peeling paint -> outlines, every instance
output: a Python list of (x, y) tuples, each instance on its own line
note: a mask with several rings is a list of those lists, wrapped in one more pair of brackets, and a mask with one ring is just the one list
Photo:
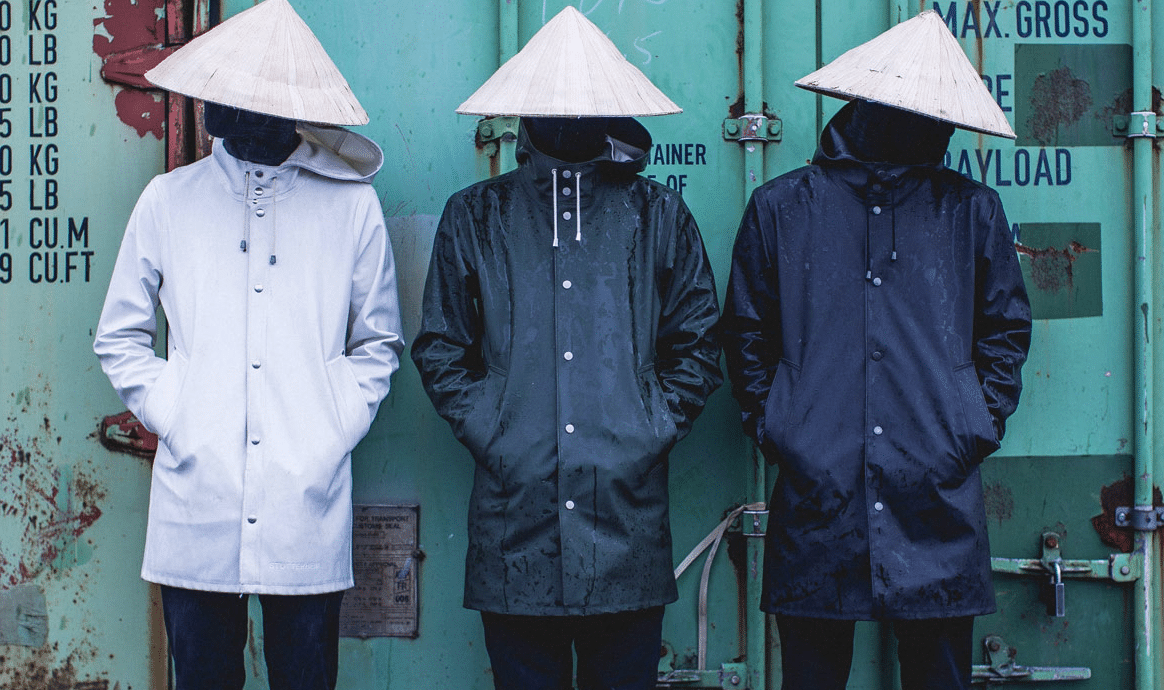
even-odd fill
[(1057, 141), (1058, 129), (1060, 125), (1068, 125), (1079, 121), (1092, 105), (1091, 87), (1089, 83), (1076, 77), (1070, 67), (1064, 66), (1050, 72), (1041, 74), (1035, 78), (1030, 94), (1030, 101), (1033, 113), (1029, 120), (1034, 139), (1044, 146), (1054, 145)]
[[(1102, 543), (1125, 553), (1132, 553), (1134, 540), (1134, 531), (1128, 528), (1117, 527), (1115, 520), (1116, 507), (1134, 506), (1134, 479), (1127, 475), (1123, 479), (1103, 487), (1099, 493), (1103, 512), (1090, 520)], [(1153, 502), (1156, 507), (1164, 506), (1164, 498), (1159, 487), (1153, 487)]]
[(1015, 505), (1013, 491), (1005, 484), (1001, 482), (984, 484), (984, 502), (987, 516), (998, 520), (999, 524), (1013, 517)]
[(0, 685), (7, 690), (121, 690), (121, 683), (112, 683), (106, 678), (94, 678), (78, 669), (97, 657), (96, 650), (89, 645), (72, 650), (65, 658), (59, 658), (59, 643), (43, 648), (20, 653), (5, 649), (0, 656)]
[(1031, 265), (1031, 275), (1037, 289), (1049, 292), (1057, 292), (1064, 289), (1071, 289), (1074, 285), (1073, 263), (1083, 254), (1099, 251), (1087, 247), (1077, 241), (1072, 240), (1064, 249), (1050, 247), (1041, 249), (1029, 247), (1018, 243), (1014, 244), (1019, 253), (1029, 257)]
[[(145, 46), (162, 46), (165, 39), (164, 0), (105, 0), (104, 5), (105, 16), (94, 20), (93, 52), (105, 60), (111, 60), (120, 53), (132, 52)], [(152, 133), (159, 141), (164, 137), (166, 106), (162, 96), (131, 88), (121, 90), (115, 98), (115, 109), (120, 120), (134, 129), (141, 138)]]

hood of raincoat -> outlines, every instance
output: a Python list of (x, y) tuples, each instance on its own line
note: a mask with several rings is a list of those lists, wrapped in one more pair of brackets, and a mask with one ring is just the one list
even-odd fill
[(382, 167), (384, 160), (383, 152), (375, 142), (364, 136), (340, 127), (329, 127), (300, 123), (297, 128), (303, 140), (300, 145), (283, 164), (298, 167), (335, 180), (371, 182)]
[(840, 619), (910, 619), (981, 615), (995, 609), (979, 463), (998, 447), (1021, 394), (1021, 370), (1030, 343), (1030, 310), (1010, 228), (997, 193), (941, 164), (949, 136), (939, 128), (905, 143), (894, 113), (875, 112), (864, 121), (861, 103), (849, 103), (827, 124), (812, 164), (777, 177), (754, 191), (736, 238), (722, 330), (727, 363), (745, 430), (780, 470), (769, 506), (762, 607), (771, 614)]

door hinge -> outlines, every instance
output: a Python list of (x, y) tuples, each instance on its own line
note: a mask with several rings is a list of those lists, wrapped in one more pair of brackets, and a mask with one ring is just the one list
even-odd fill
[(1113, 116), (1112, 125), (1113, 136), (1123, 136), (1129, 138), (1156, 138), (1159, 133), (1164, 132), (1164, 120), (1159, 120), (1156, 113), (1152, 111), (1137, 111), (1129, 114)]
[(682, 670), (678, 669), (659, 673), (656, 688), (681, 688), (691, 690), (746, 690), (747, 666), (743, 663), (724, 663), (719, 670)]

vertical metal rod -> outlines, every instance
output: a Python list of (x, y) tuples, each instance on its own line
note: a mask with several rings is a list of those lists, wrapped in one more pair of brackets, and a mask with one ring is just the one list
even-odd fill
[[(761, 539), (752, 538), (747, 541), (747, 667), (749, 676), (747, 686), (753, 690), (767, 690), (768, 641), (769, 635), (766, 615), (760, 609), (761, 588), (763, 573), (763, 544)], [(763, 0), (744, 0), (742, 21), (743, 41), (742, 79), (745, 113), (762, 114), (764, 106), (763, 77)], [(752, 192), (765, 181), (765, 148), (763, 142), (749, 141), (744, 143), (744, 198), (745, 204)], [(748, 502), (766, 502), (766, 463), (757, 448), (751, 453), (752, 465), (748, 483)]]
[[(1136, 300), (1134, 319), (1135, 415), (1134, 450), (1135, 470), (1134, 503), (1139, 509), (1153, 506), (1153, 434), (1154, 360), (1152, 355), (1151, 330), (1155, 317), (1155, 287), (1153, 278), (1155, 257), (1153, 138), (1138, 137), (1133, 139), (1133, 200), (1135, 251), (1134, 285)], [(1136, 531), (1135, 549), (1143, 553), (1144, 572), (1136, 583), (1134, 607), (1135, 687), (1139, 690), (1155, 689), (1155, 608), (1152, 595), (1157, 569), (1153, 532)], [(1152, 0), (1132, 0), (1133, 82), (1133, 106), (1136, 111), (1152, 111)]]
[[(502, 65), (516, 54), (519, 48), (519, 0), (498, 0), (499, 4), (498, 42), (498, 66)], [(503, 139), (498, 141), (498, 160), (500, 173), (512, 170), (516, 167), (515, 152), (516, 142)]]

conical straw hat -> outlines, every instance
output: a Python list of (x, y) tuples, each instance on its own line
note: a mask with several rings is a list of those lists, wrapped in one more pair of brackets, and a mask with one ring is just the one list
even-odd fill
[(498, 69), (456, 112), (464, 114), (545, 117), (589, 117), (648, 116), (678, 113), (683, 111), (649, 81), (645, 75), (624, 58), (615, 45), (573, 6), (567, 6), (536, 33), (521, 51)]
[(880, 103), (945, 121), (963, 129), (1015, 139), (1015, 134), (1005, 116), (957, 41), (937, 13), (930, 10), (893, 27), (871, 40), (848, 51), (827, 65), (795, 82), (797, 86), (819, 93), (848, 100), (857, 98)]
[(299, 121), (338, 125), (363, 125), (370, 120), (345, 80), (315, 36), (286, 0), (267, 0), (236, 15), (185, 45), (145, 74), (147, 80), (163, 89), (229, 106)]

